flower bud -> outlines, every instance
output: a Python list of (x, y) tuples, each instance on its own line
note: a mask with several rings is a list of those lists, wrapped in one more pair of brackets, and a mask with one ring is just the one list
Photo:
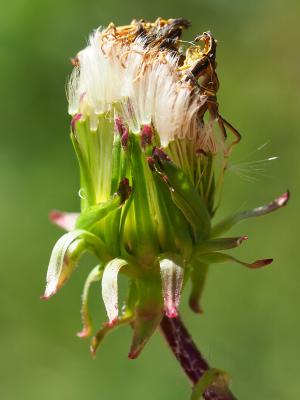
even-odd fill
[[(245, 218), (263, 215), (284, 206), (288, 199), (288, 192), (268, 205), (234, 215), (212, 226), (212, 221), (220, 202), (224, 177), (231, 152), (241, 137), (237, 130), (221, 116), (217, 99), (219, 83), (216, 71), (216, 42), (209, 31), (195, 38), (193, 44), (183, 52), (181, 34), (190, 24), (184, 19), (159, 19), (155, 22), (133, 21), (130, 25), (118, 27), (113, 24), (92, 34), (87, 47), (78, 53), (68, 87), (69, 112), (72, 116), (71, 139), (79, 162), (81, 205), (80, 214), (55, 212), (50, 217), (52, 221), (68, 231), (56, 244), (51, 255), (44, 298), (49, 298), (69, 279), (82, 254), (87, 251), (92, 252), (100, 262), (88, 276), (84, 289), (82, 304), (83, 329), (78, 336), (85, 337), (92, 334), (92, 321), (88, 309), (88, 294), (91, 283), (102, 280), (102, 295), (109, 322), (96, 332), (92, 340), (91, 350), (93, 354), (104, 337), (116, 326), (130, 323), (133, 328), (133, 336), (129, 357), (136, 358), (159, 325), (164, 313), (170, 318), (177, 317), (181, 293), (188, 279), (192, 280), (191, 307), (195, 312), (201, 312), (200, 299), (210, 263), (236, 262), (250, 268), (259, 268), (270, 263), (270, 258), (249, 263), (241, 261), (222, 251), (239, 246), (247, 237), (230, 238), (220, 237), (232, 226)], [(118, 298), (118, 274), (126, 275), (129, 283), (128, 295), (121, 313)]]

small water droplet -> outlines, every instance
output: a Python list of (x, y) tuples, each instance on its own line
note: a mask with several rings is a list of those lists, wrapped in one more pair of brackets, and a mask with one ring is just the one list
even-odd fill
[(81, 188), (80, 189), (78, 192), (79, 197), (82, 199), (87, 199), (87, 197), (88, 197), (86, 192), (85, 189)]

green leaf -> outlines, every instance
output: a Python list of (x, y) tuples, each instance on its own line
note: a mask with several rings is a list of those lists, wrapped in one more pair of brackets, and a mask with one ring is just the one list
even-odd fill
[(84, 338), (91, 335), (92, 331), (92, 321), (89, 310), (88, 305), (88, 300), (89, 290), (92, 283), (95, 282), (100, 281), (103, 274), (103, 270), (101, 267), (101, 265), (97, 265), (89, 274), (85, 282), (85, 283), (82, 296), (82, 301), (81, 312), (83, 327), (81, 331), (77, 333), (77, 337)]
[(232, 215), (223, 220), (213, 227), (211, 233), (211, 237), (216, 237), (226, 232), (236, 224), (245, 219), (255, 217), (262, 216), (274, 211), (286, 205), (289, 199), (289, 192), (287, 191), (279, 197), (273, 201), (266, 205), (261, 206), (256, 208)]

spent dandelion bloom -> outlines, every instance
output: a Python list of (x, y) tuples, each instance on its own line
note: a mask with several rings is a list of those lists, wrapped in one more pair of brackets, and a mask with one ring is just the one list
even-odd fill
[[(99, 261), (86, 278), (82, 298), (82, 330), (78, 333), (79, 337), (92, 336), (91, 351), (93, 355), (105, 336), (117, 326), (130, 324), (134, 330), (128, 357), (136, 358), (157, 328), (161, 327), (171, 347), (173, 338), (169, 335), (172, 330), (182, 337), (182, 346), (191, 346), (179, 317), (180, 297), (187, 283), (191, 280), (190, 308), (199, 314), (202, 310), (200, 300), (210, 264), (232, 262), (253, 270), (270, 264), (271, 259), (244, 262), (225, 252), (243, 244), (248, 237), (228, 237), (223, 235), (235, 224), (247, 218), (264, 215), (285, 205), (288, 200), (288, 192), (267, 205), (234, 214), (213, 225), (212, 221), (221, 201), (222, 187), (230, 156), (241, 137), (237, 130), (221, 116), (216, 96), (219, 86), (216, 70), (216, 42), (210, 31), (199, 35), (187, 46), (181, 39), (182, 31), (190, 26), (185, 19), (159, 19), (154, 22), (134, 21), (129, 25), (118, 27), (113, 24), (93, 32), (86, 47), (73, 60), (74, 67), (68, 86), (69, 113), (71, 117), (71, 138), (79, 163), (81, 208), (79, 213), (51, 212), (50, 217), (52, 221), (67, 231), (55, 245), (49, 262), (44, 300), (52, 297), (71, 277), (82, 255), (87, 252), (93, 253)], [(233, 399), (218, 394), (222, 386), (219, 372), (209, 370), (205, 362), (196, 377), (190, 379), (195, 383), (202, 376), (194, 397), (201, 392), (206, 399)], [(99, 329), (94, 329), (88, 305), (89, 288), (95, 282), (99, 285), (107, 314), (107, 322)], [(123, 309), (119, 309), (118, 274), (128, 277), (128, 292)], [(173, 350), (191, 378), (191, 374), (173, 345)]]

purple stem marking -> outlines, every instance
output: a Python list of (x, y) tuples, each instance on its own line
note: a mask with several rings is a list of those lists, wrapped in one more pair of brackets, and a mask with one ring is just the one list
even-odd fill
[[(164, 315), (160, 326), (163, 334), (173, 353), (191, 382), (195, 385), (205, 372), (210, 368), (207, 362), (197, 348), (190, 335), (184, 325), (179, 316), (175, 318), (169, 318)], [(203, 396), (205, 400), (236, 400), (236, 399), (227, 387), (221, 389), (212, 384), (205, 392)]]

